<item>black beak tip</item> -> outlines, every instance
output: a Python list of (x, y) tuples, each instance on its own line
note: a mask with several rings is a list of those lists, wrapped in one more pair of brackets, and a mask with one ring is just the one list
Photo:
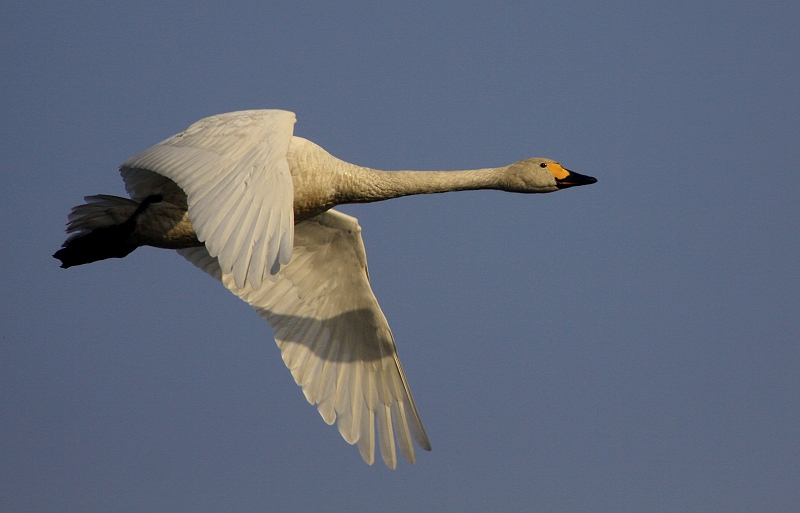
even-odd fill
[(595, 178), (590, 176), (584, 175), (570, 171), (568, 176), (562, 179), (557, 179), (556, 181), (558, 189), (562, 189), (577, 186), (595, 184), (598, 180)]

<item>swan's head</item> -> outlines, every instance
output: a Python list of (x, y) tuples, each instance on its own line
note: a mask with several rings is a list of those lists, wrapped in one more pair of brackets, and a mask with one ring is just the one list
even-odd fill
[(503, 189), (513, 192), (532, 193), (544, 193), (575, 186), (592, 184), (598, 182), (595, 178), (583, 175), (567, 170), (558, 163), (552, 160), (543, 158), (531, 158), (516, 162), (507, 167), (504, 174)]

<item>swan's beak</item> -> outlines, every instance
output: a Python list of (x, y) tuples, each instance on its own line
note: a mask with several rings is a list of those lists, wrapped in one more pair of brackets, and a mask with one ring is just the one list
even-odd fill
[(577, 186), (593, 184), (597, 182), (596, 178), (573, 172), (562, 168), (567, 174), (562, 178), (556, 178), (556, 182), (558, 189), (562, 189)]

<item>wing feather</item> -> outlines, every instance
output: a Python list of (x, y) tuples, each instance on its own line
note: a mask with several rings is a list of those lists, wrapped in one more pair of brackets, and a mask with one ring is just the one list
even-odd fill
[(245, 259), (249, 262), (248, 277), (249, 283), (256, 283), (263, 281), (264, 273), (266, 267), (268, 248), (267, 244), (268, 239), (265, 235), (264, 227), (266, 223), (266, 219), (269, 215), (262, 205), (258, 205), (259, 210), (256, 216), (256, 221), (253, 227), (254, 238), (249, 245)]
[(370, 464), (374, 463), (376, 440), (387, 467), (396, 468), (398, 447), (404, 458), (413, 463), (415, 459), (412, 437), (422, 449), (431, 449), (399, 361), (391, 331), (369, 285), (365, 253), (356, 219), (334, 211), (328, 212), (296, 225), (292, 260), (258, 290), (249, 285), (237, 286), (234, 269), (227, 273), (203, 247), (178, 251), (198, 267), (220, 280), (228, 289), (255, 308), (271, 324), (284, 361), (309, 402), (317, 405), (320, 414), (328, 425), (336, 422), (343, 437), (349, 444), (356, 444), (363, 459)]
[(404, 403), (396, 402), (391, 405), (392, 411), (393, 426), (397, 436), (396, 436), (401, 453), (406, 460), (412, 463), (416, 462), (407, 419), (405, 413)]
[(292, 135), (295, 116), (291, 112), (276, 110), (257, 110), (227, 113), (203, 119), (177, 134), (126, 161), (120, 169), (128, 191), (134, 199), (142, 199), (159, 185), (158, 180), (146, 172), (152, 172), (172, 180), (185, 194), (190, 219), (200, 241), (204, 242), (210, 255), (217, 258), (223, 274), (231, 274), (238, 288), (248, 286), (257, 291), (267, 277), (289, 262), (293, 245), (293, 185), (286, 156)]
[(379, 410), (378, 423), (381, 454), (384, 461), (387, 466), (392, 469), (396, 468), (397, 461), (397, 457), (391, 418), (391, 406), (387, 404), (383, 404)]
[[(374, 462), (375, 436), (375, 415), (374, 410), (368, 407), (359, 417), (360, 431), (359, 438), (357, 444), (360, 453), (365, 462), (371, 466)], [(374, 381), (374, 376), (368, 373), (368, 383)], [(370, 385), (367, 392), (370, 396), (374, 393), (373, 389)], [(368, 403), (372, 400), (368, 396), (365, 401)]]

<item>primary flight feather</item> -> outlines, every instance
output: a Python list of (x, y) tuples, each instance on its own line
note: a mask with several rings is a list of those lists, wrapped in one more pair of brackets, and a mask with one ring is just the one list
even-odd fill
[(87, 203), (73, 208), (67, 225), (68, 239), (55, 255), (65, 268), (113, 257), (123, 257), (142, 245), (174, 249), (250, 305), (271, 324), (284, 361), (309, 402), (316, 405), (325, 422), (336, 425), (347, 443), (356, 444), (364, 461), (372, 465), (377, 443), (386, 466), (397, 467), (397, 448), (408, 461), (415, 462), (412, 439), (425, 451), (431, 448), (397, 354), (393, 336), (369, 284), (366, 256), (357, 219), (331, 209), (338, 204), (372, 202), (408, 195), (476, 189), (493, 189), (525, 193), (544, 193), (597, 182), (594, 178), (569, 171), (553, 160), (540, 158), (527, 159), (507, 166), (464, 171), (381, 171), (347, 163), (334, 157), (310, 141), (292, 135), (296, 115), (284, 110), (254, 110), (228, 113), (206, 118), (124, 162), (120, 170), (130, 199), (104, 195), (85, 197)]

